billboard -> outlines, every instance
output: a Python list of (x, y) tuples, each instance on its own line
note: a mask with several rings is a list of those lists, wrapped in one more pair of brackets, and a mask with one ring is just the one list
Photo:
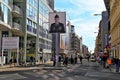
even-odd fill
[(15, 49), (19, 48), (19, 37), (3, 37), (2, 40), (2, 48), (5, 49)]
[(49, 15), (49, 33), (66, 33), (66, 13), (64, 12), (50, 12)]

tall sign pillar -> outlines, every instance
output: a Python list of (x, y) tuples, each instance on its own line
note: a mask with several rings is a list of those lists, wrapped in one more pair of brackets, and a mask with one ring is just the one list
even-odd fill
[(58, 61), (59, 57), (59, 46), (60, 42), (59, 38), (60, 40), (59, 35), (62, 33), (66, 33), (66, 13), (64, 12), (50, 12), (49, 15), (49, 33), (52, 33), (56, 34), (56, 40), (55, 38), (56, 42), (56, 46), (55, 44), (56, 48), (56, 52), (55, 50), (56, 54), (56, 66), (58, 66), (58, 63), (59, 59)]

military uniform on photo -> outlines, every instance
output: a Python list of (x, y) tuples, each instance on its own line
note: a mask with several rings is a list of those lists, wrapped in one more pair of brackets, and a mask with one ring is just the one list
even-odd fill
[[(61, 33), (65, 33), (65, 31), (64, 24), (59, 22), (57, 23), (55, 23), (51, 24), (49, 32), (52, 33), (60, 32)], [(53, 18), (59, 18), (59, 16), (57, 15)]]

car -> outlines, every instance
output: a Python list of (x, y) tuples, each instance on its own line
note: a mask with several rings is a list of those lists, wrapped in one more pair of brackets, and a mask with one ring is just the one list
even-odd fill
[(91, 56), (90, 59), (91, 62), (96, 62), (96, 60), (94, 56)]

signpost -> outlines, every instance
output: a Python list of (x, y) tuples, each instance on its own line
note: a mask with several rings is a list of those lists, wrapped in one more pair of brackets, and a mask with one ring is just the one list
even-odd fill
[(19, 37), (3, 37), (2, 40), (2, 53), (1, 62), (1, 66), (3, 66), (3, 55), (4, 49), (17, 49), (17, 65), (19, 65)]
[(55, 53), (56, 51), (56, 68), (58, 65), (58, 61), (59, 57), (58, 59), (59, 55), (59, 43), (60, 45), (59, 40), (59, 34), (62, 33), (66, 33), (66, 12), (50, 12), (49, 15), (49, 33), (55, 33), (56, 35), (56, 44), (55, 42), (56, 46), (55, 44), (56, 49)]

